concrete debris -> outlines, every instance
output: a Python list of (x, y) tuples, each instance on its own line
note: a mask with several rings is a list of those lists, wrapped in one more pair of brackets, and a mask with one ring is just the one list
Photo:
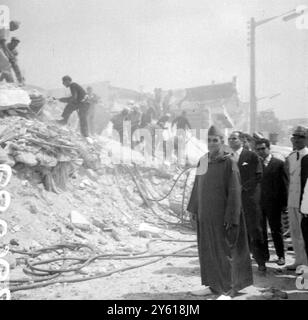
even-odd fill
[(10, 241), (10, 245), (15, 246), (19, 246), (19, 244), (18, 240), (14, 239), (11, 239)]
[(149, 238), (153, 237), (156, 238), (160, 238), (160, 234), (162, 233), (161, 229), (151, 226), (150, 225), (145, 223), (141, 223), (139, 226), (138, 231), (139, 236), (142, 237)]
[[(75, 171), (79, 167), (83, 166), (89, 169), (96, 170), (100, 167), (100, 152), (101, 146), (96, 143), (90, 145), (74, 131), (65, 130), (59, 126), (42, 122), (36, 119), (27, 119), (17, 116), (11, 116), (0, 120), (0, 126), (1, 130), (0, 137), (0, 143), (4, 146), (4, 150), (0, 149), (6, 154), (0, 160), (11, 165), (23, 164), (25, 166), (41, 172), (42, 180), (47, 190), (56, 191), (57, 187), (64, 188), (71, 172)], [(94, 171), (89, 174), (94, 177)]]
[(121, 241), (121, 239), (118, 233), (118, 232), (113, 229), (111, 232), (111, 235), (113, 239), (119, 242)]
[(84, 231), (88, 231), (91, 229), (91, 225), (87, 219), (82, 215), (78, 212), (74, 210), (72, 212), (71, 210), (70, 220), (72, 225), (77, 228)]

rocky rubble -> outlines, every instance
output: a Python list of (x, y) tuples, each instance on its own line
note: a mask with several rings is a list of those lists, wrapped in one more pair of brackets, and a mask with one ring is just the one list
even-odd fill
[(35, 176), (40, 176), (47, 190), (59, 192), (58, 188), (65, 189), (67, 180), (79, 167), (84, 166), (91, 169), (97, 170), (100, 166), (99, 155), (100, 146), (87, 144), (76, 132), (63, 129), (56, 125), (42, 122), (35, 119), (27, 119), (17, 116), (13, 116), (0, 119), (0, 145), (4, 150), (8, 157), (8, 163), (18, 171), (26, 169)]

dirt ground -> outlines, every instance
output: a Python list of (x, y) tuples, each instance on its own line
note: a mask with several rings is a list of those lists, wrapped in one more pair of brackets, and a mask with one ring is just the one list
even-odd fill
[[(13, 299), (20, 300), (109, 300), (113, 299), (118, 300), (214, 300), (219, 297), (213, 295), (204, 297), (196, 297), (190, 294), (191, 291), (200, 289), (200, 271), (198, 258), (194, 257), (187, 258), (169, 257), (158, 262), (142, 267), (124, 272), (117, 273), (108, 277), (72, 284), (58, 284), (43, 288), (24, 291), (19, 291), (13, 294)], [(247, 288), (234, 298), (234, 300), (259, 300), (280, 299), (276, 297), (265, 297), (263, 290), (267, 288), (272, 287), (287, 293), (287, 299), (292, 300), (304, 300), (308, 299), (308, 291), (297, 290), (295, 285), (296, 275), (292, 272), (287, 272), (282, 268), (277, 266), (275, 262), (268, 263), (268, 270), (266, 275), (261, 275), (257, 270), (257, 266), (253, 262), (254, 285)], [(141, 261), (114, 261), (110, 260), (97, 262), (87, 268), (86, 273), (97, 272), (111, 268), (116, 268), (124, 266), (130, 266), (138, 263)], [(154, 252), (160, 251), (160, 246), (164, 252), (169, 252), (186, 246), (188, 244), (168, 243), (162, 243), (158, 240)], [(174, 232), (173, 236), (179, 239), (195, 240), (195, 235), (185, 235)], [(288, 251), (287, 258), (287, 262), (291, 263), (294, 255)], [(196, 248), (191, 248), (188, 252), (196, 255)], [(140, 238), (138, 241), (140, 247)]]
[[(90, 179), (86, 173), (80, 173), (62, 194), (57, 194), (46, 191), (25, 173), (15, 173), (7, 190), (12, 194), (12, 202), (8, 211), (1, 214), (1, 219), (6, 220), (10, 229), (5, 237), (5, 242), (14, 244), (10, 246), (12, 250), (31, 251), (62, 243), (80, 243), (91, 245), (99, 254), (125, 254), (130, 255), (147, 250), (149, 254), (168, 254), (189, 246), (194, 246), (183, 252), (190, 257), (179, 257), (169, 256), (151, 264), (97, 279), (75, 283), (58, 283), (45, 287), (35, 289), (12, 292), (12, 299), (17, 300), (96, 300), (125, 299), (138, 300), (142, 299), (151, 300), (193, 300), (216, 299), (218, 296), (196, 297), (189, 292), (200, 289), (200, 274), (196, 246), (196, 236), (193, 230), (178, 225), (165, 223), (162, 219), (178, 224), (179, 219), (173, 216), (170, 209), (173, 205), (173, 215), (177, 211), (176, 196), (182, 194), (183, 188), (180, 182), (174, 196), (158, 205), (153, 203), (154, 212), (145, 205), (129, 175), (111, 170)], [(259, 274), (253, 263), (254, 285), (243, 290), (234, 300), (277, 299), (276, 297), (264, 297), (262, 289), (273, 287), (286, 292), (289, 300), (298, 299), (308, 299), (308, 291), (296, 290), (296, 275), (277, 266), (274, 261), (275, 257), (273, 248), (271, 248), (272, 262), (268, 263), (268, 271), (265, 276)], [(85, 267), (80, 271), (66, 275), (67, 279), (71, 277), (91, 275), (101, 272), (106, 272), (151, 261), (156, 258), (147, 259), (115, 260), (110, 259), (96, 261)], [(166, 194), (174, 180), (170, 176), (146, 171), (142, 173), (147, 184), (152, 184), (153, 197)], [(18, 279), (31, 280), (23, 271), (26, 256), (11, 252), (6, 258), (11, 264), (10, 280)], [(78, 211), (91, 222), (91, 229), (87, 231), (72, 227), (69, 216), (72, 210)], [(158, 234), (141, 234), (139, 228), (141, 223), (145, 223), (159, 230)], [(293, 252), (287, 251), (287, 264), (293, 263)]]

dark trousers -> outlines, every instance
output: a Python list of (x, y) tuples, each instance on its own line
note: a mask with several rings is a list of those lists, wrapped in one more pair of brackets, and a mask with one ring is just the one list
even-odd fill
[(264, 206), (262, 206), (263, 220), (263, 236), (264, 238), (265, 252), (268, 259), (270, 256), (268, 246), (267, 222), (268, 221), (270, 228), (275, 248), (276, 253), (279, 259), (280, 258), (284, 258), (284, 248), (282, 232), (281, 215), (282, 210), (275, 208), (268, 207)]
[(66, 124), (71, 114), (75, 111), (79, 112), (78, 113), (80, 124), (80, 129), (81, 133), (84, 137), (88, 137), (89, 135), (88, 122), (88, 114), (90, 107), (91, 106), (87, 103), (81, 103), (77, 104), (73, 103), (68, 103), (65, 108), (62, 114), (63, 122)]
[(308, 259), (308, 216), (306, 215), (302, 217), (301, 225), (302, 233), (305, 244), (305, 248), (307, 257)]
[(257, 192), (254, 194), (243, 192), (242, 195), (242, 201), (246, 224), (250, 251), (259, 266), (265, 266), (266, 261), (267, 259), (266, 255), (263, 235), (262, 228), (262, 212), (259, 203)]

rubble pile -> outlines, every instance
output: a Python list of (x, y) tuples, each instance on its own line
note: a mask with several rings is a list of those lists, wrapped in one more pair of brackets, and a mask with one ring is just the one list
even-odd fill
[(31, 116), (39, 114), (43, 107), (46, 103), (46, 98), (44, 94), (38, 90), (30, 87), (20, 87), (14, 84), (9, 83), (0, 83), (0, 116), (6, 116), (23, 115)]
[(27, 169), (39, 176), (46, 189), (50, 191), (59, 192), (58, 188), (65, 189), (68, 177), (74, 173), (81, 166), (95, 170), (99, 168), (99, 155), (98, 146), (92, 146), (87, 144), (78, 134), (68, 130), (63, 129), (54, 124), (49, 124), (41, 122), (35, 119), (27, 119), (17, 116), (13, 116), (0, 119), (0, 144), (8, 156), (8, 164), (17, 169), (17, 171)]

